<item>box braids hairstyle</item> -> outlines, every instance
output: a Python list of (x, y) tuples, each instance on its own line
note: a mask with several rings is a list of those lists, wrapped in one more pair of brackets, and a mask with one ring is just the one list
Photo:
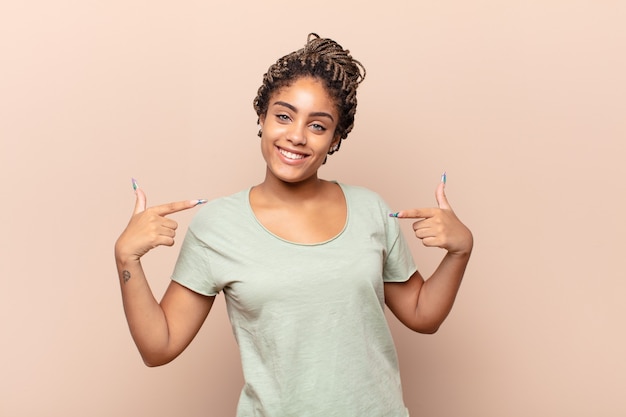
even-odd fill
[(254, 108), (259, 118), (267, 112), (270, 96), (276, 91), (289, 85), (301, 77), (309, 76), (320, 80), (325, 86), (327, 91), (336, 104), (339, 111), (339, 118), (336, 133), (340, 138), (338, 144), (328, 151), (328, 155), (338, 151), (342, 140), (346, 138), (352, 129), (357, 106), (357, 98), (356, 94), (358, 85), (364, 80), (366, 72), (364, 66), (352, 57), (349, 52), (332, 39), (322, 38), (314, 33), (309, 33), (306, 45), (302, 48), (278, 59), (263, 76), (263, 81), (253, 102)]

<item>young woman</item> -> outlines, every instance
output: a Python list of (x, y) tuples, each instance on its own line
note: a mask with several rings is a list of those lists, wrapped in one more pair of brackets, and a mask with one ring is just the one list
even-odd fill
[[(170, 284), (160, 304), (153, 298), (139, 259), (156, 245), (173, 245), (177, 224), (166, 215), (207, 202), (199, 199), (146, 208), (146, 195), (138, 188), (134, 215), (117, 241), (115, 251), (125, 311), (132, 336), (147, 366), (158, 366), (173, 360), (191, 342), (209, 313), (215, 297), (221, 290), (225, 294), (228, 312), (240, 350), (245, 380), (238, 407), (238, 416), (405, 417), (409, 414), (403, 402), (396, 354), (384, 314), (384, 304), (408, 327), (421, 333), (435, 333), (451, 309), (472, 250), (473, 239), (470, 231), (459, 221), (446, 200), (443, 180), (435, 193), (440, 207), (407, 210), (392, 214), (381, 198), (367, 189), (320, 179), (317, 172), (328, 156), (337, 151), (352, 128), (356, 109), (356, 89), (365, 76), (364, 67), (336, 42), (311, 34), (305, 47), (278, 60), (265, 75), (254, 104), (260, 126), (261, 150), (267, 166), (264, 182), (241, 192), (209, 202), (197, 213), (189, 227)], [(398, 218), (413, 218), (415, 234), (426, 245), (448, 250), (440, 265), (431, 277), (425, 281), (417, 270), (398, 224)]]

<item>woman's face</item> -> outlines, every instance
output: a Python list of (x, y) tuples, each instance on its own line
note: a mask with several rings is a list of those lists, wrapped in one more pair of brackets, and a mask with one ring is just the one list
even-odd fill
[(259, 119), (262, 130), (261, 144), (262, 152), (268, 168), (268, 175), (283, 182), (296, 183), (317, 179), (317, 171), (323, 163), (330, 148), (336, 144), (339, 138), (335, 133), (339, 116), (337, 107), (320, 81), (310, 77), (301, 77), (288, 86), (274, 92), (270, 98), (267, 113)]

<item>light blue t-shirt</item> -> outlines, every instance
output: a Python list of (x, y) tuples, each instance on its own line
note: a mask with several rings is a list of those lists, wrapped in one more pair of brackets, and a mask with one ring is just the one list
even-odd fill
[(396, 352), (384, 314), (384, 281), (406, 281), (416, 270), (411, 254), (399, 228), (398, 219), (388, 217), (389, 209), (378, 195), (364, 188), (340, 184), (346, 199), (348, 215), (344, 229), (332, 239), (318, 244), (300, 244), (287, 241), (271, 233), (256, 219), (249, 202), (249, 189), (208, 203), (195, 216), (185, 237), (172, 279), (198, 293), (212, 296), (224, 291), (230, 321), (240, 349), (245, 382), (239, 401), (237, 417), (407, 417), (408, 412), (403, 402)]

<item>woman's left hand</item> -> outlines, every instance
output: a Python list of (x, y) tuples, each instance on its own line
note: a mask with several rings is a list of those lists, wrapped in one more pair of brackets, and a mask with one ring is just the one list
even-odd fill
[(445, 249), (451, 254), (470, 255), (473, 245), (473, 237), (471, 232), (458, 218), (455, 214), (450, 205), (445, 194), (445, 183), (441, 182), (437, 188), (435, 196), (438, 204), (438, 208), (423, 208), (404, 210), (392, 215), (394, 217), (420, 219), (413, 223), (413, 229), (417, 238), (421, 239), (423, 244), (428, 247), (439, 247)]

